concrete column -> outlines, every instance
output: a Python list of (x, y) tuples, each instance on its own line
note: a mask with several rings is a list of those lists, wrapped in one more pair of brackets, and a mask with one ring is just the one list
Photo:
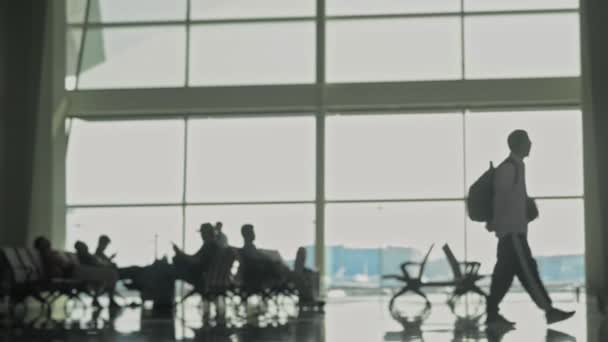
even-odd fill
[(35, 138), (35, 146), (33, 170), (33, 184), (29, 226), (27, 233), (27, 243), (31, 243), (36, 236), (42, 235), (50, 238), (54, 245), (63, 248), (65, 240), (65, 156), (67, 139), (65, 131), (65, 115), (67, 108), (64, 83), (65, 69), (65, 2), (62, 0), (49, 2), (47, 27), (45, 31), (45, 41), (42, 71), (41, 89), (37, 124)]
[(35, 187), (45, 182), (34, 182), (35, 165), (44, 162), (45, 155), (35, 153), (37, 142), (45, 143), (37, 135), (43, 132), (43, 124), (39, 119), (46, 105), (46, 100), (39, 100), (49, 98), (46, 82), (51, 78), (48, 70), (44, 72), (45, 54), (49, 53), (52, 43), (48, 41), (47, 24), (51, 6), (45, 2), (24, 0), (12, 2), (8, 1), (0, 2), (0, 98), (0, 167), (0, 244), (16, 246), (27, 244), (30, 227), (34, 225), (32, 221), (32, 207), (38, 207), (38, 199), (32, 199), (32, 192), (37, 195), (43, 191), (34, 191)]
[(608, 206), (608, 47), (605, 41), (605, 34), (608, 30), (608, 3), (600, 0), (581, 0), (582, 75), (583, 111), (585, 198), (586, 269), (588, 302), (588, 341), (606, 341), (607, 336), (601, 336), (600, 328), (606, 316), (608, 292), (608, 216), (605, 210)]

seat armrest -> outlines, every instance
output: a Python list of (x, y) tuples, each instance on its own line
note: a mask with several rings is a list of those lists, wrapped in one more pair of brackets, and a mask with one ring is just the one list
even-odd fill
[(78, 285), (84, 283), (82, 280), (79, 280), (67, 278), (51, 278), (49, 281), (50, 284), (72, 285)]
[(423, 262), (405, 262), (400, 265), (400, 267), (402, 272), (404, 276), (408, 279), (414, 279), (409, 275), (412, 274), (419, 274), (420, 271), (423, 266)]
[(464, 263), (463, 263), (465, 267), (465, 274), (468, 275), (477, 275), (478, 272), (481, 264), (478, 262), (466, 262)]
[(392, 275), (384, 275), (383, 274), (382, 279), (385, 279), (390, 280), (388, 279), (396, 280), (404, 282), (406, 282), (409, 280), (405, 277), (400, 275), (390, 274)]
[(421, 262), (415, 262), (407, 261), (409, 262), (405, 262), (401, 264), (403, 268), (403, 266), (419, 265), (423, 265), (422, 264)]

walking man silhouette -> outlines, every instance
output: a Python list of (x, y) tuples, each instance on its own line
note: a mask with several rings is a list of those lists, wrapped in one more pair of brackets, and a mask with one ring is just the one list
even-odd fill
[(541, 280), (536, 261), (533, 258), (527, 237), (528, 229), (528, 223), (538, 217), (538, 212), (533, 200), (529, 198), (527, 193), (525, 167), (524, 159), (529, 156), (532, 144), (526, 131), (522, 130), (515, 130), (508, 137), (508, 145), (511, 152), (510, 156), (497, 167), (494, 177), (493, 214), (492, 219), (488, 224), (488, 229), (495, 232), (498, 239), (497, 260), (493, 273), (487, 308), (487, 326), (508, 326), (512, 327), (515, 323), (509, 321), (499, 313), (499, 306), (509, 289), (516, 275), (537, 306), (545, 312), (546, 319), (549, 324), (567, 319), (574, 315), (574, 312), (567, 312), (554, 308), (546, 289)]

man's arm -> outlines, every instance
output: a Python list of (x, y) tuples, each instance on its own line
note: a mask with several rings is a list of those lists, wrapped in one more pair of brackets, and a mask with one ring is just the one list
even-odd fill
[(175, 254), (175, 258), (191, 263), (197, 263), (201, 260), (199, 259), (204, 258), (204, 256), (205, 246), (203, 246), (193, 255), (186, 254), (185, 251), (182, 250), (174, 244), (173, 243), (173, 247)]

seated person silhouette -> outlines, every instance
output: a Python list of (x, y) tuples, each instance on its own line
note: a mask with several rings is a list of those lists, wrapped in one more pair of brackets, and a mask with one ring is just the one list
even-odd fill
[(59, 278), (67, 278), (83, 282), (99, 290), (109, 289), (114, 287), (118, 277), (116, 271), (107, 267), (100, 267), (85, 265), (83, 264), (79, 265), (75, 264), (64, 257), (56, 250), (52, 248), (50, 241), (43, 237), (37, 237), (34, 242), (34, 247), (40, 254), (45, 274), (48, 279)]
[(222, 248), (224, 248), (228, 247), (228, 241), (227, 237), (222, 231), (223, 223), (218, 221), (215, 226), (215, 230), (216, 232), (218, 245)]
[(112, 265), (116, 266), (113, 261), (116, 256), (116, 254), (112, 254), (111, 256), (106, 256), (106, 251), (111, 242), (111, 239), (106, 235), (101, 235), (98, 240), (98, 244), (94, 254), (97, 258), (105, 263), (105, 264)]
[(293, 273), (290, 278), (295, 285), (298, 292), (300, 303), (304, 305), (321, 305), (324, 303), (318, 300), (319, 294), (318, 273), (306, 267), (305, 264), (307, 256), (307, 250), (303, 247), (301, 247), (297, 250)]
[(91, 266), (104, 266), (101, 260), (89, 252), (88, 245), (81, 241), (77, 241), (74, 246), (75, 250), (76, 250), (76, 254), (81, 264)]
[(215, 228), (211, 223), (203, 223), (200, 227), (199, 231), (203, 240), (203, 244), (199, 251), (193, 255), (188, 255), (174, 244), (173, 248), (175, 255), (173, 259), (173, 263), (175, 268), (175, 274), (177, 278), (185, 281), (191, 284), (195, 284), (202, 280), (205, 274), (208, 270), (214, 258), (221, 247), (219, 245), (217, 241), (217, 236)]
[(249, 224), (244, 224), (241, 229), (241, 236), (242, 234), (244, 244), (241, 250), (242, 255), (247, 256), (254, 257), (258, 257), (258, 253), (257, 248), (254, 243), (256, 237), (253, 225)]
[(51, 243), (47, 238), (41, 236), (34, 239), (34, 246), (40, 255), (45, 276), (49, 279), (56, 278), (70, 278), (73, 276), (75, 265), (65, 258), (61, 256), (59, 252), (53, 249)]
[(287, 266), (283, 264), (280, 260), (276, 260), (258, 250), (254, 242), (256, 237), (253, 225), (249, 224), (244, 224), (241, 229), (241, 233), (244, 241), (244, 245), (240, 250), (243, 282), (245, 287), (252, 291), (259, 291), (283, 283), (287, 278), (291, 272)]
[[(110, 299), (110, 307), (115, 308), (119, 307), (114, 298), (116, 281), (118, 278), (118, 273), (114, 265), (90, 253), (88, 246), (83, 241), (77, 241), (74, 246), (80, 263), (85, 266), (90, 266), (89, 272), (97, 272), (100, 276), (106, 275), (108, 281), (109, 287), (101, 290), (107, 293)], [(99, 307), (98, 297), (96, 293), (93, 300), (93, 306)]]

